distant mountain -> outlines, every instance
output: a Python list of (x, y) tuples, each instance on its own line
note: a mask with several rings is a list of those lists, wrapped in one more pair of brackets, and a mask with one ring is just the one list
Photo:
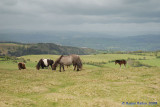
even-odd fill
[(42, 33), (38, 32), (40, 33), (29, 33), (21, 34), (23, 33), (15, 34), (6, 34), (1, 33), (0, 36), (0, 41), (10, 41), (26, 43), (55, 43), (60, 45), (78, 47), (84, 47), (101, 50), (109, 50), (128, 51), (134, 51), (138, 50), (151, 51), (160, 50), (160, 35), (143, 35), (139, 36), (121, 37), (113, 37), (109, 35), (92, 33), (78, 33), (78, 35), (77, 36), (76, 32), (70, 33), (67, 32), (66, 34), (64, 33)]
[(0, 43), (0, 55), (4, 55), (19, 56), (27, 55), (44, 54), (51, 54), (66, 55), (73, 54), (84, 55), (93, 53), (97, 52), (95, 50), (87, 48), (79, 48), (67, 46), (62, 46), (51, 43), (40, 43), (32, 44), (16, 43)]

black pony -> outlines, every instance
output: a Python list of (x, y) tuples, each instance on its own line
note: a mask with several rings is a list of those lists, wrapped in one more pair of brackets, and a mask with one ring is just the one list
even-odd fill
[(40, 59), (37, 65), (36, 64), (36, 69), (39, 70), (41, 66), (42, 69), (44, 69), (44, 67), (49, 67), (50, 65), (52, 69), (52, 63), (53, 65), (54, 61), (50, 59)]

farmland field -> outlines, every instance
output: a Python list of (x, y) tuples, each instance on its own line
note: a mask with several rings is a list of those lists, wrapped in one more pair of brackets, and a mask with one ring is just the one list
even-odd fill
[[(4, 61), (1, 57), (0, 62), (0, 107), (50, 107), (54, 106), (61, 107), (99, 107), (128, 107), (130, 104), (134, 107), (160, 107), (160, 58), (157, 58), (153, 55), (147, 54), (143, 55), (121, 54), (97, 54), (93, 55), (85, 55), (80, 56), (83, 62), (83, 71), (73, 71), (73, 67), (71, 65), (69, 68), (65, 67), (66, 71), (64, 72), (59, 72), (59, 67), (55, 72), (50, 69), (39, 70), (39, 71), (35, 69), (37, 62), (40, 58), (50, 58), (54, 60), (60, 56), (58, 55), (32, 55), (22, 56), (26, 61), (27, 70), (18, 70), (17, 63), (11, 60)], [(120, 69), (119, 65), (115, 65), (113, 61), (117, 59), (125, 59), (128, 61), (126, 69), (123, 65)], [(154, 104), (150, 102), (155, 102)], [(137, 102), (142, 103), (138, 104)]]

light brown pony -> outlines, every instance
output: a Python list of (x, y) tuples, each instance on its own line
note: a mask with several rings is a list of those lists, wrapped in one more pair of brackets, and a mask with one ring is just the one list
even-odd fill
[(22, 69), (26, 69), (25, 64), (26, 63), (20, 62), (18, 64), (18, 69), (21, 70)]
[(52, 65), (52, 70), (56, 70), (56, 68), (58, 65), (59, 63), (60, 67), (60, 73), (61, 71), (61, 67), (63, 67), (63, 71), (65, 71), (64, 66), (65, 64), (65, 66), (69, 66), (73, 64), (74, 68), (74, 70), (75, 70), (77, 66), (77, 71), (82, 70), (82, 62), (79, 56), (74, 54), (71, 55), (67, 56), (65, 56), (61, 55), (55, 62), (53, 66)]

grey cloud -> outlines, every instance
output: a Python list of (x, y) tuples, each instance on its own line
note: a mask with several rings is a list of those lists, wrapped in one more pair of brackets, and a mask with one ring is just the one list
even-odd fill
[(132, 4), (132, 3), (136, 4), (143, 3), (141, 4), (152, 1), (154, 0), (122, 0), (125, 2), (123, 3)]
[[(115, 29), (119, 29), (119, 31), (126, 32), (121, 28), (123, 27), (129, 31), (133, 31), (133, 29), (139, 33), (138, 29), (134, 28), (133, 24), (136, 24), (138, 26), (142, 26), (144, 27), (140, 27), (140, 30), (144, 32), (149, 30), (150, 25), (152, 25), (151, 31), (157, 31), (153, 29), (160, 28), (160, 1), (156, 0), (99, 0), (0, 0), (0, 30), (7, 29), (18, 29), (45, 30), (49, 29), (52, 30), (59, 30), (63, 31), (64, 30), (87, 31), (108, 32), (115, 32), (114, 28)], [(143, 26), (147, 24), (148, 27)], [(108, 28), (110, 30), (104, 30)], [(101, 30), (97, 29), (100, 28)], [(118, 28), (117, 26), (118, 23)]]
[(0, 4), (2, 4), (8, 6), (12, 6), (17, 4), (18, 2), (18, 0), (1, 0)]

